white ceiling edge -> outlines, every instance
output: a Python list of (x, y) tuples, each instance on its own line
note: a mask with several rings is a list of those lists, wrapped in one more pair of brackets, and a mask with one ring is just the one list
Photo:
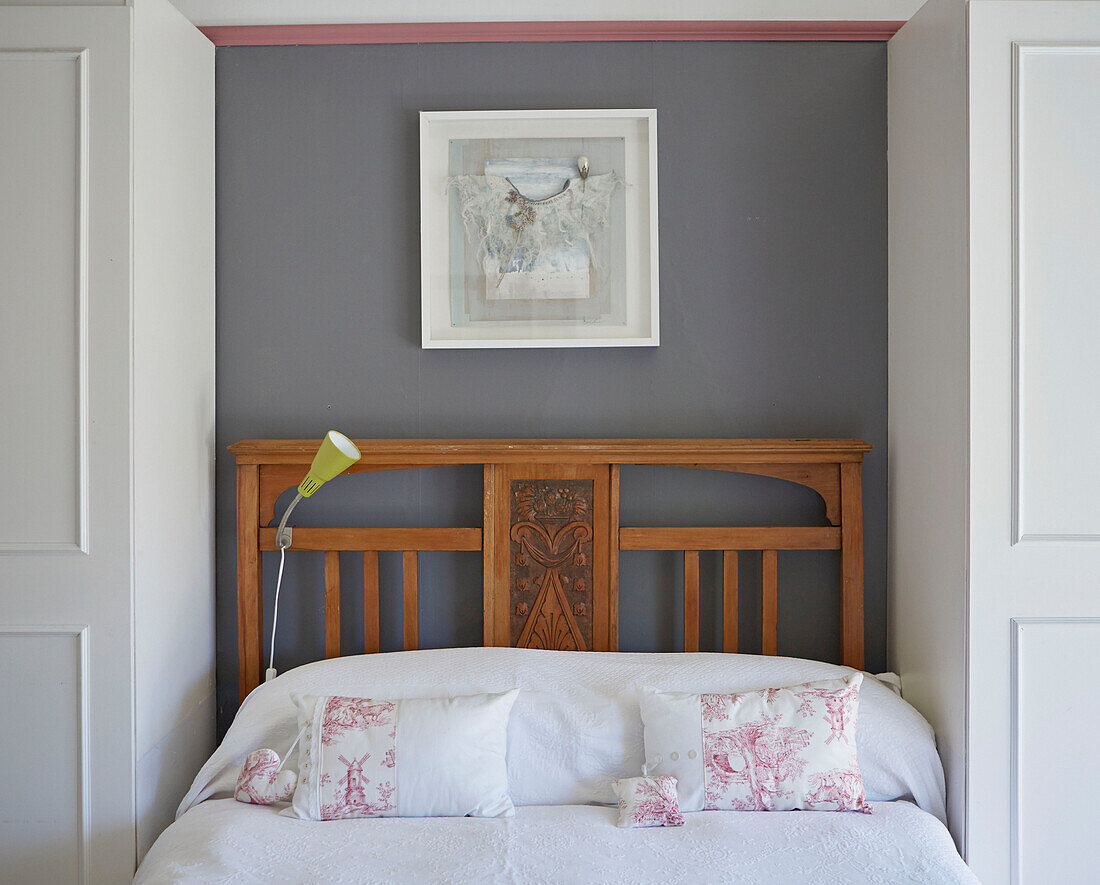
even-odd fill
[(484, 0), (272, 0), (170, 0), (196, 26), (404, 22), (674, 20), (765, 20), (828, 20), (881, 21), (908, 20), (926, 0), (681, 0), (675, 4), (664, 0)]

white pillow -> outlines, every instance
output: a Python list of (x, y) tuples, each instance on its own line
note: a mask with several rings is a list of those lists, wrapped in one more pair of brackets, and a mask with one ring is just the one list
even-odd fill
[(392, 816), (459, 816), (494, 817), (515, 815), (508, 789), (506, 757), (508, 717), (519, 689), (503, 693), (455, 697), (386, 700), (332, 696), (295, 696), (301, 740), (299, 752), (299, 779), (290, 811), (297, 817), (310, 820)]
[(853, 673), (843, 678), (737, 694), (691, 694), (646, 690), (640, 703), (648, 771), (676, 777), (681, 811), (718, 810), (782, 811), (795, 809), (869, 812), (856, 753), (856, 724), (862, 673)]

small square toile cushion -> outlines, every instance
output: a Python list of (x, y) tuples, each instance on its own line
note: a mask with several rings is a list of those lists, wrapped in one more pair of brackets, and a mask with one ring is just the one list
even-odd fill
[(481, 817), (513, 816), (514, 808), (508, 789), (506, 754), (508, 720), (518, 689), (504, 693), (454, 697), (393, 700), (331, 696), (296, 697), (302, 738), (299, 750), (299, 777), (292, 804), (292, 815), (309, 820), (378, 817), (476, 816)]
[(675, 778), (667, 775), (617, 779), (612, 784), (618, 799), (619, 816), (617, 827), (683, 826), (684, 818), (680, 811)]
[(862, 674), (857, 672), (841, 678), (740, 694), (690, 694), (644, 690), (641, 705), (647, 768), (676, 777), (681, 810), (820, 810), (869, 812), (857, 758), (855, 735)]

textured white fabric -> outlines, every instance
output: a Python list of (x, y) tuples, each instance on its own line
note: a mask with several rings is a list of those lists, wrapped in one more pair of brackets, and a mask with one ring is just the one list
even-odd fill
[(503, 693), (439, 698), (397, 699), (297, 696), (300, 734), (298, 785), (293, 798), (292, 812), (301, 819), (317, 821), (350, 818), (406, 816), (503, 816), (515, 813), (508, 791), (506, 752), (508, 717), (517, 694), (515, 690)]
[(862, 673), (854, 672), (841, 679), (825, 680), (740, 694), (692, 694), (646, 690), (641, 696), (647, 771), (671, 776), (679, 782), (680, 810), (690, 812), (703, 810), (782, 811), (801, 809), (824, 811), (868, 811), (855, 745)]
[[(511, 714), (508, 738), (509, 789), (516, 805), (615, 803), (612, 780), (638, 775), (644, 762), (638, 692), (645, 686), (671, 691), (735, 693), (844, 676), (850, 668), (800, 659), (747, 655), (560, 652), (506, 648), (429, 650), (336, 658), (304, 665), (258, 687), (245, 701), (223, 742), (199, 773), (179, 808), (179, 815), (206, 798), (231, 797), (246, 755), (263, 746), (284, 754), (298, 733), (291, 693), (391, 697), (436, 697), (442, 694), (496, 693), (521, 688)], [(930, 726), (910, 705), (870, 677), (862, 686), (857, 745), (868, 800), (909, 798), (941, 820), (945, 820), (943, 773)]]
[(688, 815), (682, 828), (619, 829), (616, 808), (593, 806), (524, 807), (512, 818), (403, 818), (340, 820), (317, 824), (280, 816), (273, 807), (246, 805), (229, 800), (206, 801), (169, 827), (149, 851), (136, 876), (138, 885), (173, 883), (419, 883), (554, 883), (655, 883), (702, 883), (830, 885), (977, 885), (940, 822), (907, 802), (875, 803), (872, 815), (821, 812), (728, 813), (704, 812)]

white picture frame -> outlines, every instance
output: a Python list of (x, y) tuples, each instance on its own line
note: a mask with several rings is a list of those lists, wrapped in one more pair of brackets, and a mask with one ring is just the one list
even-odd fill
[[(659, 344), (657, 141), (655, 109), (584, 109), (580, 110), (422, 111), (420, 115), (422, 342), (423, 348), (529, 348), (655, 346)], [(540, 213), (551, 212), (550, 199), (586, 207), (609, 181), (614, 181), (601, 224), (591, 221), (600, 214), (580, 215), (592, 239), (577, 256), (564, 255), (571, 269), (537, 272), (504, 247), (494, 254), (464, 213), (465, 207), (454, 185), (458, 178), (479, 182), (504, 182)], [(489, 174), (490, 164), (498, 171), (528, 164), (562, 176), (564, 188), (545, 202), (521, 193), (513, 178)], [(590, 178), (564, 178), (563, 163), (592, 154)], [(504, 206), (494, 190), (489, 201), (493, 207)], [(575, 275), (566, 285), (552, 281), (569, 274)], [(543, 262), (557, 261), (564, 252), (560, 250)]]

